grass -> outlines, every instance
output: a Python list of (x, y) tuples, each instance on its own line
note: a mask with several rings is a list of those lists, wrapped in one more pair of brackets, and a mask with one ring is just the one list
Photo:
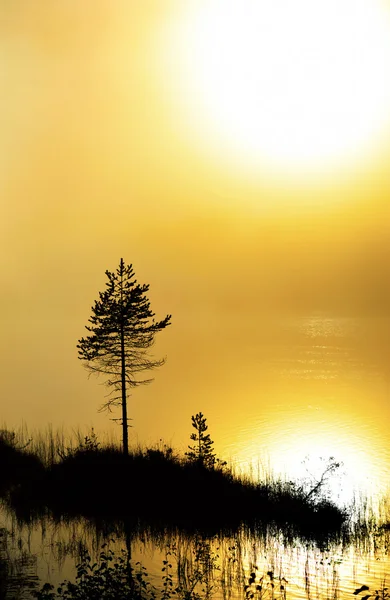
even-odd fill
[[(219, 548), (214, 548), (208, 540), (198, 536), (194, 538), (193, 542), (186, 557), (182, 557), (177, 545), (167, 545), (160, 573), (152, 581), (145, 567), (139, 562), (132, 562), (130, 548), (116, 553), (103, 544), (98, 558), (94, 561), (87, 550), (83, 550), (76, 568), (75, 582), (65, 580), (56, 588), (48, 583), (32, 593), (39, 600), (170, 600), (210, 600), (214, 598), (242, 598), (242, 600), (286, 600), (290, 597), (297, 598), (297, 588), (295, 582), (287, 580), (282, 571), (271, 567), (260, 568), (253, 564), (244, 570), (238, 579), (232, 578), (230, 573), (221, 568)], [(305, 580), (301, 591), (308, 600), (321, 597), (336, 599), (340, 597), (340, 582), (335, 568), (330, 584), (323, 588), (324, 595), (319, 594), (319, 589), (312, 590), (310, 581), (313, 574), (305, 567)], [(367, 584), (351, 587), (350, 594), (362, 600), (390, 600), (390, 595), (385, 577), (371, 589)]]
[[(143, 566), (130, 561), (131, 552), (119, 554), (106, 549), (96, 561), (84, 551), (81, 555), (74, 584), (66, 581), (57, 588), (47, 584), (34, 593), (39, 600), (79, 599), (84, 600), (168, 600), (208, 600), (212, 597), (222, 597), (222, 587), (228, 598), (237, 585), (243, 600), (286, 599), (296, 594), (275, 563), (270, 561), (268, 566), (245, 566), (244, 580), (235, 582), (223, 573), (225, 562), (216, 560), (219, 542), (227, 534), (228, 539), (239, 540), (242, 532), (246, 539), (253, 539), (267, 531), (277, 537), (282, 530), (284, 542), (289, 543), (289, 533), (294, 546), (298, 535), (303, 541), (304, 547), (329, 548), (329, 542), (357, 544), (364, 551), (367, 544), (376, 543), (381, 528), (371, 506), (360, 503), (358, 519), (350, 526), (347, 514), (317, 494), (304, 493), (301, 487), (269, 476), (263, 480), (250, 476), (237, 475), (228, 467), (208, 469), (190, 461), (168, 447), (161, 445), (150, 448), (134, 447), (126, 459), (116, 444), (109, 441), (101, 445), (93, 434), (82, 436), (78, 431), (72, 439), (61, 432), (48, 431), (30, 442), (26, 432), (13, 437), (12, 432), (0, 434), (1, 496), (18, 516), (24, 519), (42, 515), (62, 520), (82, 516), (90, 523), (109, 525), (119, 538), (131, 547), (133, 533), (151, 531), (161, 536), (162, 549), (168, 540), (191, 540), (188, 559), (181, 547), (174, 552), (172, 544), (168, 549), (160, 580), (157, 574), (149, 578)], [(385, 585), (379, 591), (366, 586), (356, 589), (356, 597), (389, 599)], [(331, 582), (335, 590), (328, 597), (337, 597), (339, 582), (337, 578)], [(307, 578), (307, 597), (311, 599), (310, 574)], [(388, 514), (384, 506), (384, 524)], [(227, 562), (227, 569), (236, 562)], [(348, 540), (346, 530), (352, 533)]]
[(69, 445), (63, 433), (56, 433), (51, 430), (29, 442), (21, 435), (17, 436), (3, 430), (0, 440), (0, 462), (2, 466), (0, 493), (7, 503), (20, 517), (29, 518), (34, 515), (50, 514), (57, 518), (82, 516), (90, 519), (111, 521), (120, 520), (157, 529), (178, 528), (187, 532), (202, 531), (211, 534), (225, 531), (233, 532), (244, 526), (254, 531), (269, 523), (290, 529), (293, 534), (314, 538), (339, 533), (348, 515), (334, 504), (317, 496), (310, 497), (297, 486), (276, 479), (263, 482), (236, 475), (227, 467), (207, 468), (180, 455), (166, 446), (142, 449), (138, 447), (131, 450), (127, 458), (113, 442), (101, 446), (93, 432), (89, 437), (78, 436), (75, 443)]

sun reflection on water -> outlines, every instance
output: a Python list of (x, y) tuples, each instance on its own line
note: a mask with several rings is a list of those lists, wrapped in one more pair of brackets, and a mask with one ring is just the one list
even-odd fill
[[(249, 472), (263, 479), (269, 476), (280, 476), (284, 479), (299, 482), (309, 491), (319, 480), (331, 462), (341, 463), (339, 467), (330, 475), (320, 490), (342, 505), (349, 503), (361, 492), (373, 497), (383, 489), (383, 473), (387, 465), (383, 463), (382, 457), (375, 455), (374, 448), (364, 443), (364, 438), (369, 439), (370, 432), (367, 427), (364, 436), (364, 426), (360, 429), (363, 439), (352, 432), (350, 425), (344, 426), (338, 423), (334, 427), (328, 422), (320, 422), (309, 418), (306, 423), (299, 421), (289, 423), (286, 429), (280, 423), (277, 432), (271, 427), (266, 427), (264, 423), (258, 423), (257, 436), (253, 427), (250, 433), (252, 440), (248, 443), (249, 431), (242, 432), (247, 441), (244, 446), (244, 439), (236, 439), (236, 447), (244, 447), (242, 452), (230, 452), (235, 458), (234, 463), (240, 472)], [(261, 446), (267, 447), (265, 452)]]
[[(307, 489), (320, 478), (331, 458), (341, 464), (323, 487), (323, 491), (340, 504), (346, 504), (362, 494), (376, 500), (386, 491), (390, 472), (390, 449), (386, 427), (388, 404), (386, 381), (387, 373), (383, 362), (382, 347), (378, 344), (375, 353), (371, 352), (377, 332), (385, 329), (389, 324), (348, 318), (337, 319), (318, 315), (286, 323), (285, 344), (281, 343), (263, 369), (271, 382), (266, 400), (261, 391), (252, 393), (253, 401), (244, 407), (250, 411), (241, 417), (235, 412), (236, 422), (222, 432), (220, 442), (226, 455), (231, 457), (238, 470), (265, 477), (271, 472), (288, 480), (305, 482)], [(370, 352), (365, 351), (370, 342)]]

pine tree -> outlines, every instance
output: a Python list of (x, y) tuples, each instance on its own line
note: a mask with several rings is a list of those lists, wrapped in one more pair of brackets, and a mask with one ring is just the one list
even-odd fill
[(210, 434), (206, 434), (208, 427), (206, 419), (201, 411), (195, 415), (191, 417), (192, 421), (192, 426), (195, 428), (196, 432), (191, 434), (190, 439), (195, 442), (195, 446), (188, 446), (189, 452), (185, 453), (191, 463), (192, 462), (197, 463), (208, 468), (214, 468), (216, 460), (216, 457), (213, 451), (213, 446), (214, 442), (210, 439)]
[(108, 401), (100, 408), (111, 411), (114, 406), (122, 406), (123, 447), (124, 454), (128, 455), (127, 389), (152, 382), (151, 378), (139, 380), (139, 374), (163, 365), (166, 359), (154, 359), (147, 351), (153, 345), (155, 334), (170, 324), (171, 315), (167, 315), (163, 320), (155, 322), (146, 293), (150, 287), (146, 284), (138, 284), (131, 264), (126, 266), (122, 257), (116, 272), (106, 271), (107, 280), (105, 292), (99, 292), (99, 298), (92, 308), (92, 315), (89, 320), (90, 326), (85, 326), (90, 335), (78, 341), (79, 359), (86, 362), (86, 367), (90, 372), (107, 375), (106, 385), (111, 388)]

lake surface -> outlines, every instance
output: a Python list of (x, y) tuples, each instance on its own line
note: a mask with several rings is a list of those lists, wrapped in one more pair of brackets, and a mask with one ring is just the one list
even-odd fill
[[(388, 434), (390, 411), (390, 318), (331, 318), (320, 314), (304, 318), (270, 321), (265, 327), (262, 341), (244, 349), (250, 381), (245, 388), (245, 370), (242, 366), (238, 374), (240, 395), (234, 405), (212, 415), (213, 426), (210, 432), (218, 454), (230, 461), (236, 470), (266, 477), (281, 474), (288, 479), (298, 479), (308, 489), (320, 478), (331, 456), (341, 464), (322, 491), (341, 504), (349, 506), (354, 498), (360, 503), (365, 496), (375, 514), (382, 495), (387, 492), (390, 472), (390, 440)], [(288, 598), (350, 598), (356, 588), (365, 584), (378, 590), (390, 576), (388, 531), (376, 530), (365, 539), (346, 544), (340, 541), (323, 546), (297, 538), (288, 540), (283, 531), (268, 529), (262, 536), (252, 537), (242, 532), (233, 539), (211, 539), (210, 551), (218, 556), (220, 571), (216, 571), (213, 595), (218, 598), (226, 597), (226, 577), (231, 583), (230, 592), (233, 597), (244, 597), (244, 583), (256, 564), (258, 576), (273, 572), (275, 597), (284, 597), (280, 587), (283, 578)], [(74, 576), (80, 549), (87, 548), (96, 557), (105, 537), (83, 522), (63, 524), (43, 522), (28, 528), (3, 512), (0, 524), (8, 532), (6, 548), (8, 558), (19, 562), (27, 580), (34, 583), (34, 577), (55, 583)], [(132, 541), (132, 560), (144, 563), (153, 579), (158, 584), (168, 539), (156, 540), (152, 534), (143, 534)], [(110, 542), (114, 549), (127, 548), (120, 531), (117, 542)], [(182, 552), (191, 553), (191, 540), (178, 541)], [(253, 387), (253, 372), (259, 385)], [(29, 597), (28, 586), (21, 597)]]
[[(196, 552), (202, 547), (212, 565), (201, 585), (195, 589), (200, 593), (206, 582), (211, 590), (211, 597), (221, 600), (227, 598), (245, 598), (245, 588), (252, 572), (256, 574), (256, 585), (262, 577), (263, 595), (254, 596), (260, 598), (277, 598), (310, 599), (351, 598), (355, 589), (365, 585), (369, 586), (371, 591), (384, 587), (389, 578), (390, 570), (389, 550), (390, 538), (388, 530), (379, 530), (372, 536), (349, 543), (339, 541), (319, 544), (296, 537), (291, 538), (282, 531), (271, 527), (258, 536), (249, 535), (244, 529), (233, 536), (216, 536), (211, 538), (187, 537), (180, 534), (161, 536), (148, 531), (133, 538), (131, 546), (131, 562), (137, 572), (139, 561), (146, 569), (152, 584), (161, 590), (163, 560), (170, 559), (174, 580), (188, 586), (199, 564), (196, 559)], [(43, 522), (33, 527), (22, 526), (3, 514), (2, 520), (8, 524), (7, 554), (12, 563), (13, 574), (19, 577), (23, 585), (16, 596), (14, 590), (3, 598), (30, 599), (33, 587), (47, 581), (56, 586), (65, 579), (73, 580), (75, 576), (75, 565), (79, 562), (81, 553), (87, 548), (93, 561), (98, 558), (103, 543), (107, 543), (117, 556), (128, 548), (123, 533), (118, 530), (116, 540), (113, 532), (105, 536), (82, 520), (63, 524)]]
[(390, 318), (332, 318), (320, 315), (297, 319), (286, 319), (268, 323), (264, 329), (264, 343), (247, 355), (251, 370), (256, 369), (258, 384), (254, 389), (252, 379), (247, 389), (241, 390), (237, 409), (229, 419), (218, 421), (218, 445), (224, 457), (230, 457), (240, 470), (247, 470), (249, 464), (255, 473), (272, 471), (293, 479), (312, 479), (318, 477), (329, 457), (333, 457), (342, 464), (336, 477), (329, 482), (332, 497), (342, 503), (350, 501), (354, 495), (364, 493), (370, 496), (386, 492), (390, 478), (390, 442), (388, 434), (388, 425), (390, 417)]

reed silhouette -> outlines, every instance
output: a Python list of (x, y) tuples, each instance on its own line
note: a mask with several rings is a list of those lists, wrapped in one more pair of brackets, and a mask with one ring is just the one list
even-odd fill
[(21, 600), (26, 597), (31, 597), (30, 595), (37, 587), (39, 580), (36, 574), (36, 557), (31, 554), (14, 557), (10, 551), (9, 544), (9, 540), (12, 536), (11, 532), (2, 526), (0, 529), (0, 600)]
[[(216, 540), (194, 535), (190, 544), (166, 542), (160, 572), (151, 578), (147, 570), (140, 562), (132, 563), (128, 548), (116, 552), (103, 543), (97, 559), (93, 559), (89, 552), (83, 548), (76, 569), (75, 582), (65, 580), (56, 588), (48, 582), (33, 594), (38, 600), (170, 600), (210, 600), (214, 598), (225, 598), (240, 597), (244, 600), (283, 600), (304, 596), (309, 600), (320, 597), (339, 598), (341, 589), (338, 571), (335, 562), (326, 581), (325, 595), (321, 595), (319, 589), (313, 590), (311, 584), (317, 578), (307, 561), (304, 570), (305, 574), (301, 589), (297, 588), (297, 582), (288, 580), (284, 574), (282, 565), (260, 566), (252, 562), (245, 566), (241, 558), (237, 560), (237, 545), (230, 546), (227, 550), (226, 560), (222, 560), (222, 548)], [(390, 595), (384, 578), (379, 586), (373, 587), (371, 592), (369, 585), (362, 585), (353, 591), (353, 586), (348, 594), (363, 599), (389, 600)]]
[(49, 514), (57, 518), (64, 516), (82, 516), (92, 520), (133, 520), (133, 525), (165, 529), (180, 529), (187, 532), (202, 531), (210, 533), (221, 531), (236, 531), (244, 525), (254, 530), (272, 522), (291, 529), (297, 534), (309, 537), (320, 537), (340, 530), (347, 517), (346, 512), (324, 498), (307, 496), (300, 487), (277, 479), (265, 483), (236, 475), (226, 465), (212, 466), (181, 456), (169, 446), (131, 449), (126, 457), (119, 447), (111, 445), (102, 446), (91, 433), (78, 447), (59, 450), (55, 461), (46, 464), (26, 449), (18, 449), (3, 440), (0, 446), (0, 461), (12, 459), (12, 468), (3, 481), (1, 495), (20, 518)]

